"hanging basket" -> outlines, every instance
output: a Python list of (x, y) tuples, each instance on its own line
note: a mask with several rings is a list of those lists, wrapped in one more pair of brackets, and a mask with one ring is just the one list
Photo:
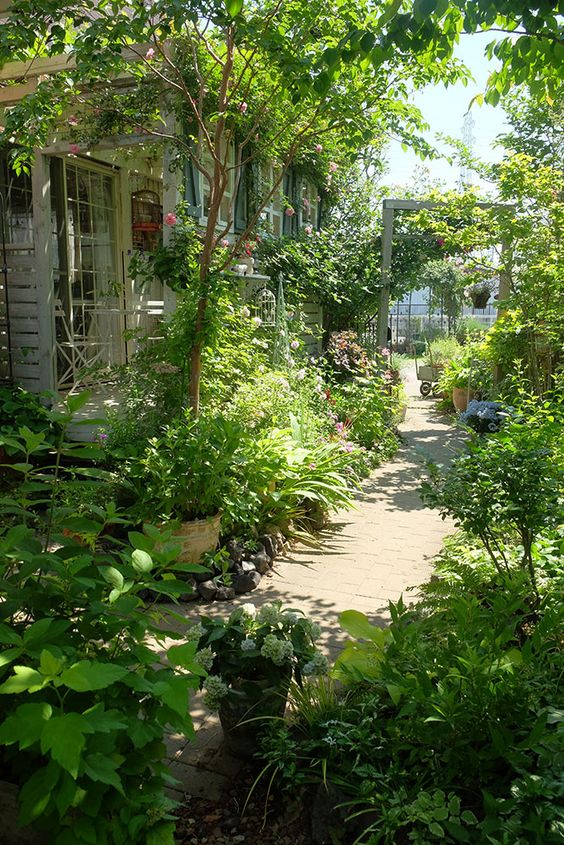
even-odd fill
[(482, 291), (480, 292), (472, 293), (470, 297), (474, 308), (483, 309), (487, 307), (490, 297), (490, 291)]

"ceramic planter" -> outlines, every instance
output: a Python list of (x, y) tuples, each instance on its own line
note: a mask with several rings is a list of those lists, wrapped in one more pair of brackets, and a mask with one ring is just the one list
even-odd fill
[(452, 402), (457, 412), (462, 412), (466, 410), (468, 402), (475, 397), (475, 392), (466, 388), (454, 387), (452, 393)]
[(285, 711), (290, 679), (289, 675), (283, 675), (278, 687), (273, 688), (270, 681), (256, 681), (252, 683), (263, 691), (257, 699), (248, 697), (234, 684), (233, 689), (240, 693), (237, 697), (231, 696), (224, 699), (220, 706), (218, 715), (223, 729), (225, 746), (229, 752), (238, 757), (250, 758), (257, 749), (259, 733), (265, 721), (260, 717), (282, 717)]
[(198, 563), (205, 552), (212, 551), (217, 547), (219, 541), (220, 527), (222, 513), (220, 510), (215, 516), (181, 523), (179, 527), (174, 530), (173, 539), (181, 545), (182, 550), (178, 558), (178, 562), (191, 563)]

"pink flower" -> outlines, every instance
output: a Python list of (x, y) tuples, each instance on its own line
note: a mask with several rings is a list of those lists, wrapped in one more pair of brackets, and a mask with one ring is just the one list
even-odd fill
[(251, 313), (248, 307), (244, 306), (241, 311), (242, 316), (249, 318)]
[(294, 208), (292, 207), (287, 207), (285, 211), (285, 215), (288, 217), (292, 217), (296, 213)]
[(311, 462), (313, 463), (309, 463), (308, 466), (311, 469), (315, 469), (317, 465), (315, 464), (317, 463)]
[(154, 57), (155, 56), (155, 52), (154, 48), (149, 48), (145, 54), (145, 58), (147, 61), (151, 61)]
[(80, 145), (75, 143), (71, 143), (70, 145), (69, 143), (69, 152), (75, 155), (79, 153), (80, 151)]
[(259, 317), (257, 316), (252, 318), (252, 321), (257, 328), (259, 328), (262, 324), (262, 319)]
[(301, 381), (305, 378), (306, 374), (306, 370), (303, 368), (299, 370), (298, 370), (296, 374), (296, 379)]
[(228, 248), (229, 246), (229, 241), (225, 238), (223, 238), (220, 242), (220, 246), (224, 248)]
[(165, 224), (169, 226), (174, 226), (177, 222), (177, 215), (172, 212), (168, 212), (170, 213), (167, 213), (164, 219)]
[(262, 238), (257, 234), (255, 238), (256, 243), (260, 243), (262, 242)]
[(341, 434), (344, 432), (344, 423), (342, 422), (338, 422), (335, 424), (335, 428), (338, 433)]
[(68, 124), (71, 126), (76, 126), (80, 123), (75, 115), (71, 115), (68, 119)]
[(245, 102), (241, 102), (238, 107), (240, 112), (243, 114), (244, 114), (247, 112), (248, 108), (248, 104)]
[(299, 341), (295, 339), (290, 343), (291, 350), (297, 350), (299, 347)]
[(318, 154), (322, 152), (323, 148), (323, 146), (319, 143), (318, 143), (315, 148), (315, 152), (318, 153)]
[(306, 225), (304, 228), (306, 235), (311, 236), (313, 229), (311, 225)]
[(306, 198), (303, 199), (303, 205), (305, 209), (309, 208), (310, 204), (309, 200)]
[(329, 170), (332, 174), (333, 173), (338, 169), (338, 164), (335, 162), (331, 161), (329, 164)]

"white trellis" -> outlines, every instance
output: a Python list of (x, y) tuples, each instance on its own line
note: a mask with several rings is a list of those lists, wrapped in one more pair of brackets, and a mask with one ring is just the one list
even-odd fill
[(256, 297), (255, 304), (258, 318), (259, 316), (263, 326), (276, 326), (276, 298), (272, 291), (265, 287), (259, 291)]

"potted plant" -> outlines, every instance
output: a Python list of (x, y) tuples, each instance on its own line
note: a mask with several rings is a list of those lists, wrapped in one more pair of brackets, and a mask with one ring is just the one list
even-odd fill
[(439, 379), (439, 389), (444, 393), (452, 396), (452, 402), (455, 408), (460, 413), (465, 411), (469, 401), (488, 392), (492, 383), (492, 376), (490, 366), (483, 356), (480, 344), (469, 344), (463, 348), (463, 352), (446, 365)]
[(193, 420), (188, 417), (169, 426), (160, 437), (150, 439), (144, 453), (138, 458), (130, 460), (128, 467), (129, 475), (136, 487), (138, 498), (136, 513), (144, 521), (176, 524), (174, 535), (182, 547), (181, 562), (197, 563), (205, 552), (215, 549), (219, 539), (222, 505), (225, 499), (235, 493), (236, 480), (233, 468), (234, 455), (239, 445), (239, 427), (220, 416)]
[(265, 717), (281, 717), (284, 713), (289, 686), (293, 677), (300, 684), (303, 676), (326, 674), (329, 661), (314, 647), (321, 630), (300, 612), (282, 608), (280, 601), (263, 606), (258, 612), (253, 604), (245, 604), (233, 611), (228, 620), (202, 617), (200, 623), (191, 630), (189, 638), (199, 640), (199, 662), (210, 672), (204, 683), (205, 694), (204, 701), (210, 709), (218, 711), (228, 749), (238, 756), (251, 756), (255, 750), (258, 733)]
[(471, 301), (474, 308), (481, 309), (486, 308), (492, 292), (493, 290), (493, 280), (481, 279), (463, 288), (465, 297)]

